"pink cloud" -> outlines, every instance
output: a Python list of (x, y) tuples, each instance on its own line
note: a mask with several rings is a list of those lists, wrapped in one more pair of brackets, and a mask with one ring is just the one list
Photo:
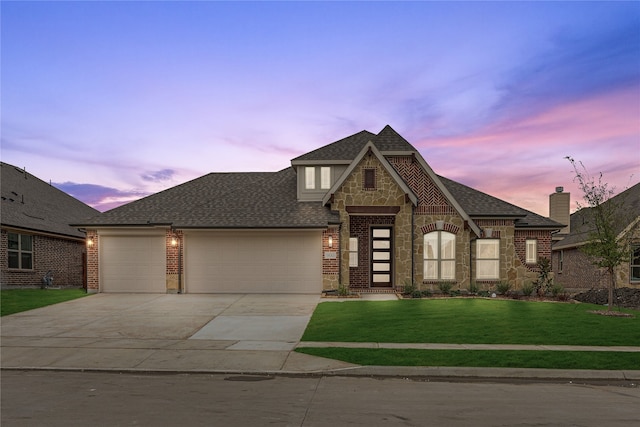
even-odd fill
[(560, 105), (521, 119), (490, 124), (477, 132), (456, 137), (434, 138), (424, 138), (415, 144), (424, 152), (427, 160), (437, 172), (495, 196), (543, 215), (548, 215), (547, 198), (557, 185), (572, 193), (573, 204), (582, 197), (573, 181), (572, 169), (565, 157), (569, 155), (583, 162), (592, 173), (604, 173), (604, 179), (619, 191), (640, 181), (640, 105), (637, 91), (632, 88)]

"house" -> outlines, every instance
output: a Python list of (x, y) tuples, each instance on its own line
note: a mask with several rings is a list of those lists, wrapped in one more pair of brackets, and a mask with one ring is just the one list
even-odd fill
[(392, 292), (412, 281), (422, 288), (433, 288), (443, 281), (453, 283), (456, 289), (467, 289), (472, 281), (487, 288), (505, 280), (517, 287), (536, 277), (538, 256), (551, 257), (552, 233), (564, 225), (435, 174), (417, 149), (387, 125), (379, 134), (362, 131), (293, 159), (290, 167), (274, 173), (213, 173), (101, 214), (76, 225), (86, 228), (88, 240), (88, 291), (93, 292), (174, 292), (197, 293), (224, 292), (285, 293), (315, 293), (345, 285), (358, 292)]
[[(585, 207), (569, 215), (569, 193), (563, 193), (559, 187), (557, 193), (550, 195), (550, 217), (569, 225), (555, 236), (552, 248), (552, 263), (556, 281), (562, 284), (569, 291), (580, 291), (593, 288), (609, 288), (609, 277), (606, 271), (593, 265), (590, 259), (580, 248), (588, 242), (594, 229), (594, 223), (591, 217), (593, 208)], [(615, 225), (618, 240), (622, 240), (629, 245), (629, 258), (615, 269), (616, 287), (640, 287), (640, 183), (639, 183), (610, 199), (607, 203), (613, 203), (617, 206), (620, 213), (620, 220)], [(555, 207), (561, 207), (554, 212)]]
[(68, 224), (95, 215), (99, 212), (24, 170), (3, 162), (0, 165), (1, 171), (1, 210), (0, 283), (3, 288), (41, 286), (46, 275), (54, 281), (48, 283), (57, 286), (83, 286), (85, 273), (85, 233)]

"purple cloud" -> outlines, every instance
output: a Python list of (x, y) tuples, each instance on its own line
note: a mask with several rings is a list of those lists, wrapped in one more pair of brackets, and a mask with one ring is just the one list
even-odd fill
[(70, 182), (64, 182), (62, 183), (51, 183), (57, 188), (76, 198), (102, 212), (119, 206), (131, 201), (147, 196), (152, 193), (137, 191), (125, 191), (114, 188), (93, 184), (85, 184)]
[(167, 181), (172, 179), (176, 172), (175, 170), (171, 169), (163, 169), (158, 171), (151, 171), (140, 175), (144, 181), (154, 182), (158, 182)]

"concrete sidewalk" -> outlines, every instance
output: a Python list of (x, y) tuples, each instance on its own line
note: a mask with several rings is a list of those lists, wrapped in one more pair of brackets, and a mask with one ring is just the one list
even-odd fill
[[(99, 294), (1, 318), (1, 369), (90, 370), (127, 372), (228, 373), (248, 374), (391, 376), (437, 378), (496, 378), (582, 380), (611, 380), (640, 381), (640, 371), (575, 371), (539, 369), (425, 367), (389, 367), (359, 366), (335, 360), (306, 355), (295, 351), (296, 347), (327, 346), (381, 348), (521, 349), (521, 346), (480, 346), (439, 344), (327, 343), (299, 342), (320, 297), (313, 295), (183, 295)], [(525, 346), (530, 350), (640, 351), (636, 348), (572, 348), (553, 346)]]

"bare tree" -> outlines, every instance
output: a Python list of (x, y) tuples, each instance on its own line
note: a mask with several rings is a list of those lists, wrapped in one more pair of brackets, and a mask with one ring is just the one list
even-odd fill
[(608, 284), (608, 311), (611, 311), (614, 301), (614, 293), (616, 286), (616, 280), (615, 269), (629, 257), (629, 246), (627, 241), (619, 238), (619, 226), (624, 220), (622, 207), (625, 201), (619, 198), (614, 199), (615, 189), (609, 187), (608, 183), (603, 181), (603, 174), (599, 173), (597, 177), (593, 177), (588, 171), (582, 162), (576, 162), (571, 156), (566, 157), (573, 167), (575, 175), (574, 179), (582, 192), (586, 207), (578, 203), (578, 209), (584, 209), (588, 208), (586, 221), (588, 221), (589, 231), (587, 243), (580, 249), (590, 257), (593, 265), (606, 270), (609, 279)]

